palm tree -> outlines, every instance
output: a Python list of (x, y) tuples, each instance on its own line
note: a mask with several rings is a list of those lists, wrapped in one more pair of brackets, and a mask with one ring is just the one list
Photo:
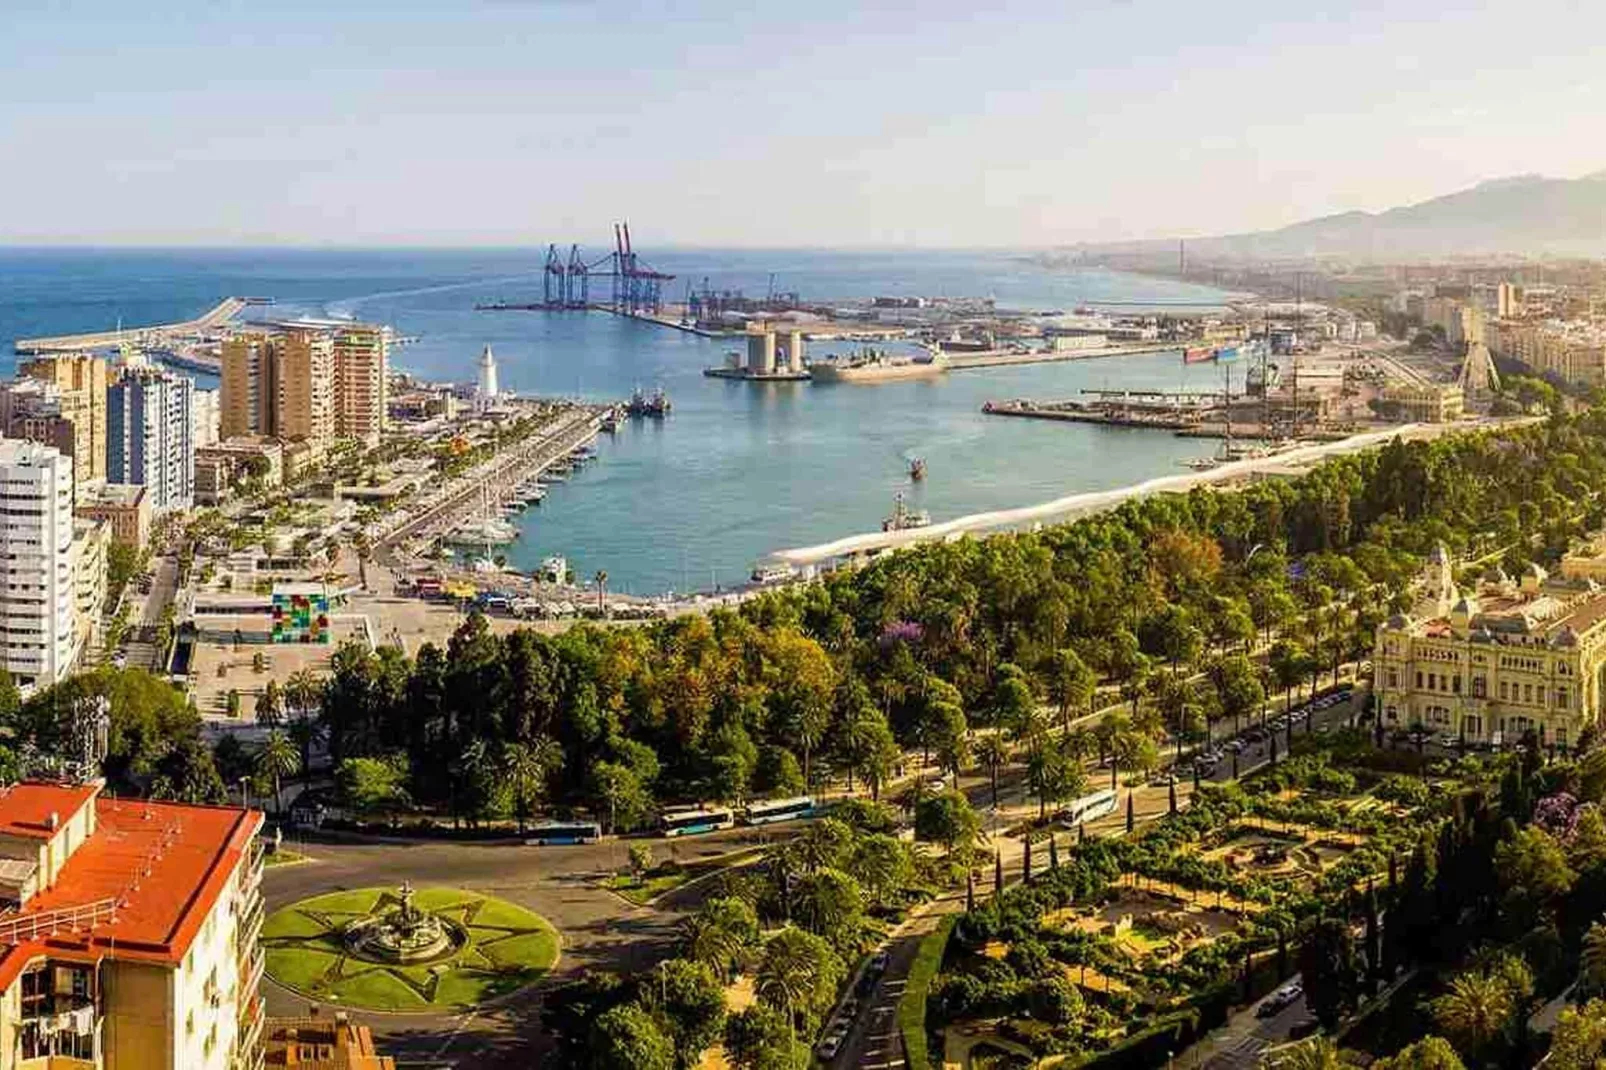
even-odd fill
[(976, 746), (976, 756), (989, 769), (992, 805), (997, 806), (998, 800), (998, 775), (1000, 767), (1008, 761), (1009, 749), (1001, 734), (995, 731), (983, 737)]
[(504, 745), (502, 757), (503, 770), (510, 783), (519, 832), (523, 834), (527, 817), (543, 794), (548, 776), (562, 762), (562, 749), (556, 741), (546, 736), (539, 736), (530, 743), (510, 742)]
[(1262, 1066), (1272, 1070), (1343, 1070), (1344, 1064), (1340, 1058), (1338, 1046), (1330, 1037), (1317, 1036), (1263, 1058)]
[(598, 595), (599, 616), (605, 614), (605, 598), (606, 586), (608, 575), (605, 570), (598, 570), (594, 575), (594, 581), (597, 587)]
[(304, 777), (310, 774), (310, 749), (319, 734), (312, 712), (320, 705), (322, 686), (310, 670), (303, 669), (295, 672), (287, 679), (283, 692), (284, 703), (293, 711), (290, 730), (301, 751), (300, 771)]
[(274, 730), (269, 732), (262, 748), (256, 756), (256, 767), (259, 774), (270, 779), (273, 785), (275, 814), (281, 813), (281, 782), (283, 777), (291, 776), (301, 768), (301, 759), (296, 747), (284, 732)]
[(1456, 978), (1448, 992), (1432, 1001), (1431, 1006), (1434, 1019), (1454, 1043), (1457, 1050), (1473, 1054), (1486, 1053), (1505, 1033), (1512, 1021), (1515, 1008), (1509, 986), (1499, 975), (1481, 972), (1468, 972)]
[(794, 1038), (798, 1014), (811, 1006), (828, 976), (831, 950), (822, 938), (789, 925), (770, 938), (765, 946), (755, 979), (755, 993), (761, 1001), (783, 1013)]
[(360, 585), (365, 592), (368, 588), (367, 565), (373, 554), (373, 545), (366, 531), (358, 531), (352, 540), (352, 544), (356, 554), (359, 566)]
[(1598, 995), (1606, 992), (1606, 923), (1596, 922), (1588, 930), (1583, 940), (1580, 977), (1585, 992)]
[(707, 965), (728, 981), (741, 969), (759, 940), (759, 927), (757, 917), (752, 907), (744, 901), (736, 898), (716, 898), (708, 901), (682, 924), (681, 953), (687, 958)]

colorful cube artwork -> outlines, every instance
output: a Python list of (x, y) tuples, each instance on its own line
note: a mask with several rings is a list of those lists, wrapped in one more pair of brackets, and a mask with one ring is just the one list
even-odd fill
[(276, 643), (315, 643), (326, 644), (331, 641), (328, 611), (328, 597), (322, 594), (288, 593), (275, 592), (273, 596), (271, 642)]

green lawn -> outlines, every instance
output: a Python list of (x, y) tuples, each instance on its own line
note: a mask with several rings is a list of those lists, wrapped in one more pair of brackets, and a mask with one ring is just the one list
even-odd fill
[(686, 864), (660, 864), (639, 879), (628, 873), (615, 874), (602, 878), (600, 885), (637, 905), (645, 905), (659, 896), (712, 873), (744, 864), (758, 858), (764, 853), (762, 849), (748, 848)]
[(395, 908), (395, 893), (390, 889), (369, 888), (313, 897), (277, 911), (265, 921), (262, 937), (267, 972), (276, 982), (301, 994), (330, 1003), (396, 1012), (425, 1011), (472, 1006), (535, 982), (551, 968), (559, 956), (559, 935), (545, 919), (512, 903), (460, 889), (424, 888), (415, 895), (415, 905), (462, 925), (469, 941), (447, 960), (403, 967), (369, 962), (347, 953), (340, 935), (346, 924), (376, 909), (382, 913)]

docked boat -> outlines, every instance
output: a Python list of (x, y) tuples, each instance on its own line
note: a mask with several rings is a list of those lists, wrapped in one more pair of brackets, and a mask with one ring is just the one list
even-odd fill
[(930, 514), (924, 510), (912, 510), (908, 508), (903, 494), (899, 493), (895, 498), (893, 513), (882, 522), (883, 532), (890, 532), (922, 528), (930, 525), (932, 521)]
[(761, 562), (753, 569), (750, 579), (756, 584), (764, 585), (782, 583), (792, 579), (796, 576), (796, 570), (790, 565), (780, 562)]
[(619, 426), (619, 419), (618, 415), (614, 410), (610, 409), (605, 413), (600, 422), (600, 430), (607, 433), (612, 434), (617, 433)]
[(459, 545), (490, 545), (511, 543), (517, 539), (519, 533), (517, 528), (506, 520), (493, 518), (470, 521), (457, 527), (446, 537), (445, 541)]
[(812, 381), (819, 383), (845, 382), (850, 383), (865, 383), (930, 378), (942, 375), (948, 370), (948, 362), (944, 356), (927, 352), (913, 355), (902, 355), (867, 347), (843, 356), (817, 358), (809, 364)]
[(926, 463), (923, 458), (916, 457), (911, 459), (909, 469), (909, 476), (912, 481), (919, 482), (924, 480), (926, 473)]
[(668, 415), (671, 409), (671, 403), (661, 386), (649, 396), (638, 389), (634, 391), (626, 406), (627, 415), (636, 418), (651, 418), (660, 419)]

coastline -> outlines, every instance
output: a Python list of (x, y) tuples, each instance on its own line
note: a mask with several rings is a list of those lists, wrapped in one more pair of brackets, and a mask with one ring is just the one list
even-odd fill
[(1398, 437), (1408, 441), (1433, 439), (1446, 434), (1521, 426), (1543, 419), (1537, 416), (1440, 424), (1405, 424), (1379, 431), (1365, 432), (1332, 442), (1303, 446), (1269, 456), (1227, 463), (1208, 471), (1162, 476), (1106, 491), (1081, 492), (1033, 505), (972, 514), (917, 529), (856, 534), (812, 546), (788, 548), (771, 553), (766, 559), (803, 569), (840, 559), (861, 557), (888, 550), (965, 535), (1072, 519), (1113, 508), (1126, 501), (1163, 493), (1183, 493), (1200, 486), (1229, 483), (1254, 476), (1293, 474), (1330, 457), (1374, 448)]

